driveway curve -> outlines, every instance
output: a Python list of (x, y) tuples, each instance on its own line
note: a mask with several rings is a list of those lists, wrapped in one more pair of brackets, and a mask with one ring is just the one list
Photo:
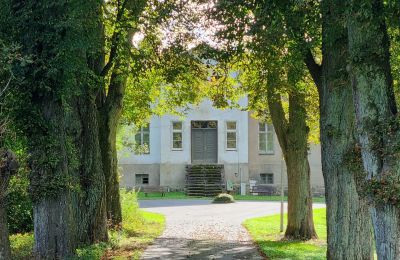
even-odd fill
[[(212, 204), (210, 200), (141, 200), (140, 207), (147, 211), (160, 213), (166, 216), (166, 228), (162, 235), (154, 241), (154, 243), (146, 249), (142, 256), (142, 259), (212, 259), (264, 259), (257, 249), (246, 230), (241, 224), (245, 219), (262, 216), (280, 213), (280, 202), (252, 201), (241, 201), (231, 204)], [(322, 207), (325, 205), (316, 205), (315, 207)]]

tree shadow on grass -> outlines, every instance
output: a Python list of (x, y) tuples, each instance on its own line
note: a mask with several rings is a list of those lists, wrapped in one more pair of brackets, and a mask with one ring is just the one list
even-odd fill
[(182, 259), (222, 259), (226, 260), (235, 259), (249, 259), (253, 260), (264, 259), (260, 254), (251, 241), (242, 242), (232, 241), (210, 240), (182, 239), (183, 238), (159, 238), (154, 241), (154, 244), (147, 249), (142, 256), (142, 259), (148, 260), (149, 259), (177, 260)]

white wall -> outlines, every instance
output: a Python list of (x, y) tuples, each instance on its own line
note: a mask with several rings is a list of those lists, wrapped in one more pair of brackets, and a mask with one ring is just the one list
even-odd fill
[[(159, 117), (153, 116), (150, 121), (150, 154), (136, 154), (126, 148), (119, 152), (119, 159), (118, 164), (152, 164), (160, 162), (161, 131), (161, 127), (160, 123), (161, 121)], [(134, 133), (132, 130), (132, 140), (134, 140)]]
[[(231, 163), (248, 163), (248, 112), (235, 109), (220, 110), (213, 107), (211, 100), (205, 100), (198, 106), (194, 106), (189, 110), (184, 118), (170, 115), (165, 115), (160, 118), (155, 116), (151, 118), (150, 127), (150, 154), (136, 155), (132, 153), (123, 152), (127, 156), (120, 156), (119, 164), (152, 164), (157, 163), (180, 164), (191, 164), (191, 120), (214, 120), (218, 121), (218, 163), (222, 164)], [(226, 128), (225, 121), (237, 121), (237, 151), (226, 151)], [(172, 121), (179, 121), (183, 119), (183, 149), (178, 151), (172, 149)], [(239, 103), (243, 106), (247, 105), (247, 98), (242, 98)]]

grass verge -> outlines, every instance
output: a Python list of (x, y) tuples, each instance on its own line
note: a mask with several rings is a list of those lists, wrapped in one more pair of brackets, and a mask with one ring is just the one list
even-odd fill
[[(326, 259), (326, 240), (327, 236), (326, 231), (326, 208), (321, 209), (317, 209), (313, 211), (314, 217), (314, 222), (317, 234), (319, 238), (315, 240), (305, 241), (288, 241), (282, 240), (283, 236), (283, 233), (279, 232), (280, 222), (280, 215), (275, 215), (250, 219), (246, 220), (243, 224), (249, 232), (254, 241), (256, 242), (260, 250), (270, 259), (290, 259), (303, 260), (314, 259), (312, 260)], [(287, 217), (285, 213), (285, 221)]]
[[(183, 192), (169, 192), (165, 193), (165, 196), (161, 196), (161, 193), (153, 192), (155, 193), (149, 193), (146, 197), (143, 192), (139, 192), (138, 197), (139, 200), (172, 199), (201, 199), (210, 200), (214, 198), (210, 197), (198, 197), (188, 196)], [(280, 201), (282, 197), (278, 196), (265, 196), (259, 195), (261, 196), (247, 195), (233, 195), (234, 199), (237, 200), (261, 201)], [(314, 197), (313, 200), (314, 203), (323, 203), (325, 202), (325, 198), (323, 197)], [(287, 196), (285, 196), (283, 200), (287, 201)]]
[[(139, 259), (141, 254), (148, 245), (157, 237), (161, 234), (165, 226), (165, 219), (163, 215), (147, 212), (140, 210), (136, 198), (136, 194), (121, 191), (121, 202), (123, 219), (121, 231), (109, 231), (109, 242), (96, 244), (78, 249), (77, 250), (75, 259), (118, 259)], [(10, 240), (12, 249), (13, 259), (31, 259), (33, 244), (33, 233), (26, 234), (18, 234), (10, 236)]]

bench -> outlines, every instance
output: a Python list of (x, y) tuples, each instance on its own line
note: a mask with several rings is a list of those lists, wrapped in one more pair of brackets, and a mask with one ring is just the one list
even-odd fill
[(265, 195), (276, 195), (277, 193), (277, 189), (275, 187), (267, 185), (254, 185), (250, 191), (250, 194)]
[(145, 195), (146, 198), (148, 194), (149, 193), (161, 193), (161, 196), (164, 197), (166, 192), (167, 192), (167, 188), (162, 186), (141, 186), (139, 189), (139, 191), (142, 191)]

